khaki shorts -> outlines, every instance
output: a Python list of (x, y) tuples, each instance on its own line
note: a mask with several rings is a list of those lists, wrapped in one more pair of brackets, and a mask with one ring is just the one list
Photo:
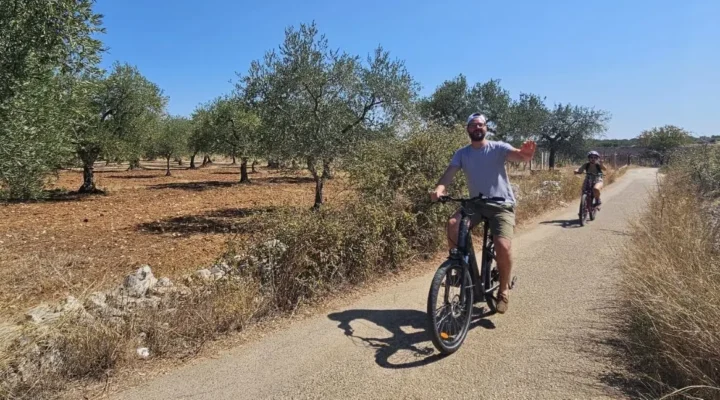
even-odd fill
[(512, 239), (514, 234), (515, 219), (514, 206), (501, 204), (476, 202), (465, 208), (468, 214), (473, 213), (470, 215), (471, 227), (478, 225), (482, 220), (483, 217), (488, 218), (490, 226), (491, 233), (496, 236), (508, 239)]

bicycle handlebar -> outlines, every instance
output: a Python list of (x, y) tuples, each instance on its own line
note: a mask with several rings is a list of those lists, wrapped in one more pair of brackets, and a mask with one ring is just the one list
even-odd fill
[(464, 203), (472, 201), (497, 202), (502, 202), (507, 201), (503, 198), (497, 197), (489, 197), (482, 195), (471, 198), (454, 198), (448, 195), (444, 195), (439, 197), (438, 201), (442, 203), (449, 201)]

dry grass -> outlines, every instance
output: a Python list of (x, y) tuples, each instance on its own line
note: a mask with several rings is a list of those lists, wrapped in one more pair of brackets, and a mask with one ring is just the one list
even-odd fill
[(630, 358), (626, 358), (634, 370), (640, 373), (650, 393), (657, 395), (692, 385), (699, 386), (682, 393), (703, 398), (720, 398), (720, 391), (711, 388), (720, 386), (720, 255), (718, 226), (697, 194), (699, 189), (687, 175), (671, 170), (659, 189), (659, 194), (652, 198), (647, 210), (633, 227), (632, 240), (624, 261), (623, 299), (628, 310), (625, 331)]
[(191, 293), (166, 300), (160, 308), (134, 313), (120, 320), (111, 318), (90, 318), (86, 315), (70, 315), (49, 328), (27, 328), (12, 340), (11, 347), (0, 353), (0, 399), (46, 399), (54, 398), (72, 383), (82, 381), (105, 381), (120, 369), (129, 367), (138, 361), (136, 350), (140, 347), (147, 347), (152, 358), (185, 358), (195, 356), (205, 343), (230, 332), (241, 330), (249, 323), (267, 314), (271, 303), (258, 293), (259, 286), (249, 280), (237, 279), (193, 288)]

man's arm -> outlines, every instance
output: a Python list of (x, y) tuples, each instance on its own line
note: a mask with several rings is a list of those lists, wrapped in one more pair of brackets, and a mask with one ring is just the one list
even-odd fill
[(447, 168), (442, 176), (438, 182), (434, 192), (431, 193), (431, 198), (433, 201), (437, 201), (439, 197), (445, 194), (447, 186), (451, 184), (453, 179), (455, 175), (460, 169), (460, 167), (451, 164)]
[(517, 149), (509, 145), (509, 149), (506, 156), (506, 160), (512, 162), (526, 162), (530, 161), (533, 157), (536, 149), (536, 142), (529, 140), (524, 142), (520, 149)]

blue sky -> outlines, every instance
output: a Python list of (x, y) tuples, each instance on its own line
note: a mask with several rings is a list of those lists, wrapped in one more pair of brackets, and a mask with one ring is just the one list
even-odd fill
[(548, 103), (567, 102), (605, 109), (613, 115), (606, 137), (632, 138), (645, 128), (676, 123), (698, 135), (720, 133), (720, 0), (667, 1), (663, 0), (585, 0), (512, 1), (496, 2), (461, 0), (435, 1), (381, 0), (350, 1), (310, 0), (306, 1), (154, 0), (98, 0), (96, 11), (103, 14), (107, 32), (102, 38), (110, 52), (103, 57), (105, 67), (117, 60), (134, 64), (170, 97), (169, 110), (175, 114), (189, 115), (197, 104), (230, 91), (236, 72), (246, 72), (250, 62), (282, 43), (285, 27), (315, 20), (321, 32), (327, 35), (331, 46), (364, 56), (380, 44), (395, 57), (405, 60), (407, 68), (423, 88), (421, 94), (430, 94), (438, 84), (463, 72), (472, 83), (495, 78), (516, 97), (521, 91), (546, 95)]

